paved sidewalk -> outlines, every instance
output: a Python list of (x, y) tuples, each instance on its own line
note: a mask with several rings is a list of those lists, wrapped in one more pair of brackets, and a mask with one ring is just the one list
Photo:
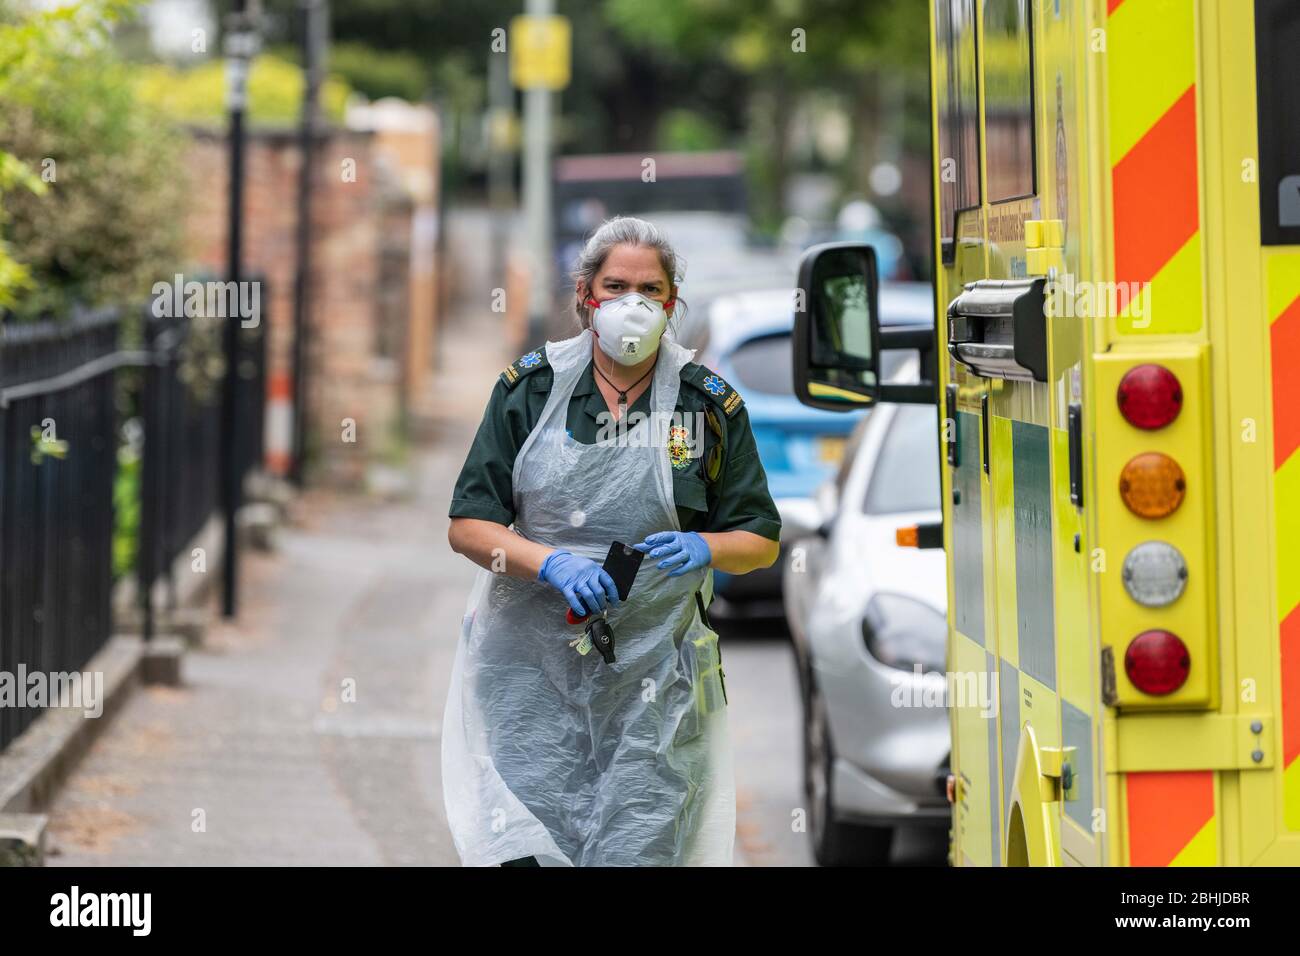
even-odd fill
[[(314, 491), (296, 503), (294, 525), (281, 530), (275, 555), (244, 551), (242, 604), (237, 622), (213, 626), (203, 647), (187, 654), (183, 689), (147, 688), (135, 695), (71, 777), (51, 810), (51, 865), (226, 864), (455, 864), (457, 860), (445, 823), (441, 796), (438, 731), (457, 633), (474, 568), (446, 547), (446, 502), (496, 372), (508, 361), (493, 336), (476, 335), (471, 328), (452, 328), (443, 343), (457, 359), (441, 377), (451, 401), (435, 447), (418, 455), (415, 499), (394, 505)], [(356, 702), (343, 701), (351, 688)]]

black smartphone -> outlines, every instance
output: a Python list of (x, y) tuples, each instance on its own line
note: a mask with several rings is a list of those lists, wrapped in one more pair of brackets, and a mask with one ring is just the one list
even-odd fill
[(645, 554), (618, 541), (612, 543), (603, 567), (614, 581), (621, 601), (626, 601), (644, 555)]

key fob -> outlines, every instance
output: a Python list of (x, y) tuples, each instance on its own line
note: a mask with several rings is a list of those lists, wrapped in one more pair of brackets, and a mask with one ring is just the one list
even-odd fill
[(591, 620), (586, 629), (586, 634), (590, 637), (592, 645), (600, 654), (607, 665), (615, 662), (614, 643), (614, 632), (605, 617), (598, 617)]

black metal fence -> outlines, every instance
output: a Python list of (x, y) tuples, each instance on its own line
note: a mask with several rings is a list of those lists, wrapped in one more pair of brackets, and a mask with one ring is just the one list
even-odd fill
[(113, 311), (78, 314), (64, 322), (0, 327), (0, 671), (10, 675), (22, 700), (0, 708), (0, 749), (20, 733), (41, 713), (26, 705), (22, 675), (78, 671), (109, 637), (112, 576), (113, 494), (117, 447), (114, 371), (131, 357), (119, 349), (120, 317)]
[[(146, 340), (153, 359), (146, 370), (140, 410), (144, 428), (144, 457), (141, 522), (136, 576), (145, 638), (151, 638), (154, 628), (154, 591), (157, 580), (165, 580), (168, 607), (175, 607), (177, 595), (172, 565), (219, 509), (223, 465), (221, 443), (221, 394), (225, 365), (222, 335), (227, 319), (157, 318), (149, 309), (145, 316)], [(266, 313), (264, 309), (256, 326), (240, 326), (238, 335), (239, 407), (238, 463), (241, 482), (262, 462), (266, 380)], [(209, 563), (206, 573), (219, 574), (219, 567)]]
[[(80, 312), (65, 321), (0, 326), (0, 671), (17, 681), (24, 675), (80, 671), (112, 634), (114, 495), (122, 421), (138, 414), (144, 435), (134, 572), (147, 627), (152, 626), (152, 587), (219, 508), (221, 395), (224, 354), (221, 349), (221, 324), (232, 319), (155, 318), (146, 308), (141, 348), (124, 347), (126, 324), (116, 311)], [(256, 328), (241, 329), (238, 456), (241, 478), (261, 463), (265, 384), (265, 315)], [(34, 706), (0, 706), (0, 751), (41, 714)], [(117, 371), (129, 367), (133, 372), (121, 382)]]

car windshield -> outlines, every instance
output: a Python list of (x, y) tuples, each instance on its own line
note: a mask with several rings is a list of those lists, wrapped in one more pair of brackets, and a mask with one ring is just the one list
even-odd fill
[(935, 407), (930, 405), (907, 405), (899, 407), (891, 422), (869, 483), (864, 506), (865, 513), (874, 514), (934, 510), (940, 507), (937, 415)]
[(784, 333), (752, 339), (743, 343), (730, 355), (729, 360), (739, 385), (748, 390), (772, 394), (793, 394), (791, 338)]
[(855, 426), (851, 433), (839, 462), (834, 480), (837, 501), (842, 500), (843, 492), (864, 437), (869, 416), (864, 415)]
[[(793, 395), (793, 384), (791, 336), (785, 332), (752, 338), (738, 346), (728, 357), (738, 384), (747, 390), (770, 394)], [(902, 367), (914, 353), (904, 350), (890, 350), (881, 354), (882, 369), (884, 381), (891, 381), (897, 376)]]

